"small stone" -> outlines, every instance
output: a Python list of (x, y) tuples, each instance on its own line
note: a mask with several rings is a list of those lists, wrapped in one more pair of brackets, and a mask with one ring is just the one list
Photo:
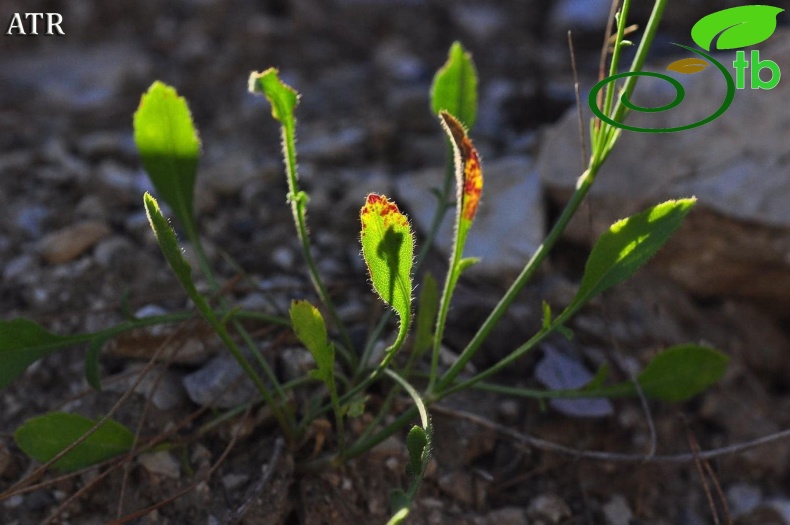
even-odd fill
[(38, 251), (49, 264), (55, 265), (65, 263), (78, 257), (95, 245), (98, 241), (110, 234), (110, 229), (103, 221), (84, 221), (66, 227), (56, 232), (49, 234), (38, 243)]
[[(161, 366), (155, 366), (142, 378), (135, 388), (135, 392), (148, 398), (156, 408), (163, 411), (173, 409), (185, 401), (185, 397), (183, 388), (179, 381), (178, 375), (171, 371), (165, 369)], [(103, 386), (103, 390), (111, 392), (124, 393), (137, 382), (137, 374), (128, 373), (144, 369), (143, 365), (137, 364), (124, 371), (119, 380), (108, 378)]]
[(232, 474), (234, 473), (223, 476), (222, 483), (225, 489), (229, 491), (232, 491), (241, 487), (249, 480), (249, 476), (244, 474)]
[(476, 502), (476, 481), (472, 473), (464, 471), (454, 471), (439, 477), (438, 484), (441, 489), (456, 500), (467, 505), (474, 505)]
[(403, 441), (393, 436), (392, 435), (371, 449), (370, 454), (372, 458), (385, 458), (404, 455), (405, 451), (405, 447)]
[(603, 510), (607, 525), (630, 525), (633, 514), (625, 498), (621, 495), (614, 495), (610, 501), (603, 505)]
[(572, 514), (566, 502), (556, 495), (548, 493), (537, 496), (531, 501), (528, 507), (527, 512), (528, 517), (532, 519), (540, 519), (547, 520), (549, 524), (559, 524), (563, 520), (571, 518)]
[(292, 269), (294, 262), (295, 257), (293, 251), (287, 247), (283, 246), (274, 249), (271, 253), (271, 258), (274, 263), (282, 269)]
[(185, 377), (182, 382), (191, 400), (198, 405), (216, 408), (229, 408), (237, 406), (256, 398), (258, 393), (255, 387), (232, 356), (220, 355), (210, 361), (199, 370)]
[(757, 486), (746, 483), (736, 483), (726, 490), (727, 499), (729, 503), (729, 508), (735, 518), (743, 514), (747, 514), (760, 504), (763, 499), (762, 490)]
[(488, 525), (530, 525), (523, 509), (516, 507), (505, 507), (503, 508), (492, 511), (486, 515), (484, 524)]
[(174, 479), (180, 478), (180, 465), (176, 458), (167, 451), (157, 451), (140, 455), (138, 462), (150, 473)]

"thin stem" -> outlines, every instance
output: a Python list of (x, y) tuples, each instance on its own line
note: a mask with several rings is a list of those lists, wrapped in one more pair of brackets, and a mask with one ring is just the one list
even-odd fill
[(441, 378), (431, 393), (441, 392), (451, 384), (468, 363), (527, 283), (536, 272), (542, 262), (560, 238), (567, 225), (581, 204), (592, 184), (594, 177), (589, 167), (579, 179), (579, 185), (557, 221), (546, 238), (483, 324), (452, 366)]

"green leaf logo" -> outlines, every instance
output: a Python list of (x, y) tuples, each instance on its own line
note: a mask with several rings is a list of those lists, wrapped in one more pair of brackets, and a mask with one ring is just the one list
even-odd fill
[(764, 5), (746, 5), (717, 11), (700, 19), (693, 27), (691, 31), (691, 37), (697, 45), (710, 52), (714, 40), (718, 36), (716, 43), (716, 49), (723, 50), (740, 48), (755, 45), (768, 39), (774, 32), (776, 28), (776, 16), (785, 9)]

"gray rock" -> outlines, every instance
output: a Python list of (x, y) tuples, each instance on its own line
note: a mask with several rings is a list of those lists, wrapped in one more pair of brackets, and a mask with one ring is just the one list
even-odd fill
[[(545, 214), (540, 183), (529, 159), (522, 156), (512, 156), (499, 159), (483, 160), (484, 187), (480, 205), (465, 248), (465, 256), (481, 257), (480, 263), (472, 267), (469, 271), (496, 277), (515, 275), (520, 270), (542, 241), (545, 229)], [(424, 232), (428, 231), (436, 204), (436, 200), (430, 189), (442, 185), (443, 170), (431, 169), (401, 177), (396, 181), (396, 191), (400, 200), (409, 211), (414, 225)], [(436, 241), (440, 250), (448, 256), (451, 250), (454, 216), (452, 210), (448, 215)]]
[[(587, 213), (578, 214), (566, 232), (574, 240), (589, 243), (615, 220), (667, 199), (695, 195), (700, 201), (676, 237), (657, 257), (655, 266), (698, 295), (731, 295), (789, 304), (790, 300), (790, 192), (790, 166), (785, 161), (787, 136), (782, 130), (790, 129), (790, 108), (784, 102), (790, 95), (790, 83), (781, 83), (772, 90), (738, 90), (732, 105), (721, 117), (701, 127), (674, 133), (640, 133), (624, 131), (614, 151), (599, 173), (589, 198), (592, 211), (592, 232)], [(537, 161), (540, 177), (553, 199), (564, 202), (571, 194), (580, 171), (578, 156), (570, 153), (579, 151), (576, 115), (574, 110), (545, 134)], [(679, 107), (667, 112), (630, 116), (628, 124), (660, 128), (695, 122), (712, 113), (724, 99), (725, 85), (716, 68), (712, 68), (680, 80), (686, 86), (686, 99)], [(779, 62), (790, 58), (790, 31), (776, 31), (760, 54)], [(635, 97), (635, 103), (655, 106), (666, 87), (646, 82), (641, 97)], [(725, 54), (719, 58), (725, 62), (733, 58)]]
[(603, 511), (607, 525), (630, 525), (633, 517), (633, 514), (624, 496), (618, 494), (613, 496), (610, 501), (603, 505)]
[[(554, 345), (543, 344), (544, 355), (535, 368), (535, 377), (545, 386), (554, 390), (561, 390), (579, 388), (590, 382), (594, 376), (578, 358)], [(564, 414), (579, 417), (603, 417), (611, 415), (614, 411), (613, 404), (607, 399), (597, 398), (589, 399), (552, 399), (548, 402), (553, 408)]]
[(138, 461), (149, 473), (174, 479), (180, 478), (180, 466), (178, 460), (170, 453), (164, 450), (139, 455)]
[[(163, 411), (173, 409), (185, 401), (186, 397), (176, 372), (163, 370), (162, 366), (156, 366), (149, 371), (136, 386), (135, 392), (149, 399), (156, 408)], [(143, 365), (135, 364), (123, 373), (118, 380), (109, 377), (102, 386), (103, 390), (111, 392), (124, 393), (137, 382), (138, 374), (128, 372), (136, 370), (142, 370)]]
[(572, 513), (566, 502), (557, 495), (550, 493), (546, 493), (538, 496), (531, 500), (527, 510), (527, 516), (532, 519), (537, 520), (544, 520), (551, 524), (557, 524), (561, 523), (565, 520), (572, 517)]
[(184, 377), (183, 384), (191, 400), (198, 405), (216, 408), (230, 408), (252, 400), (259, 395), (255, 387), (232, 356), (226, 355), (220, 355), (210, 361), (199, 370)]
[(762, 490), (757, 486), (746, 483), (737, 483), (727, 488), (726, 493), (730, 510), (735, 518), (736, 517), (749, 513), (759, 505), (763, 499)]

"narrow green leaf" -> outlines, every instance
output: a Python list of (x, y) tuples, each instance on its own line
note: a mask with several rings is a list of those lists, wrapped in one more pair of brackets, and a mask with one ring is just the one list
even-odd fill
[(362, 253), (374, 288), (384, 302), (391, 306), (399, 316), (402, 325), (407, 324), (411, 314), (412, 271), (414, 237), (407, 217), (400, 212), (396, 204), (383, 195), (369, 194), (360, 212)]
[[(14, 434), (14, 438), (20, 449), (33, 459), (45, 463), (76, 441), (94, 426), (95, 422), (85, 417), (76, 414), (57, 412), (53, 412), (27, 420)], [(65, 472), (79, 470), (129, 451), (134, 441), (134, 435), (128, 428), (112, 420), (108, 420), (81, 443), (54, 464), (55, 469)]]
[(596, 242), (587, 261), (581, 284), (576, 296), (565, 311), (575, 311), (590, 299), (631, 276), (652, 257), (668, 240), (679, 227), (695, 202), (695, 197), (662, 203), (640, 213), (619, 221), (612, 225)]
[(417, 323), (414, 342), (414, 352), (419, 355), (432, 346), (433, 342), (433, 329), (439, 302), (438, 287), (437, 281), (431, 274), (426, 272), (423, 281), (418, 301)]
[(192, 277), (192, 270), (181, 249), (174, 231), (167, 220), (162, 213), (155, 198), (146, 192), (144, 195), (144, 204), (149, 222), (163, 253), (165, 257), (179, 281), (187, 291), (191, 297), (197, 294)]
[(317, 365), (318, 370), (313, 376), (327, 383), (333, 380), (335, 354), (333, 346), (329, 343), (324, 319), (318, 310), (307, 301), (295, 300), (291, 302), (290, 315), (294, 332), (311, 354)]
[(476, 70), (470, 54), (466, 52), (459, 42), (454, 42), (451, 47), (448, 54), (448, 59), (435, 75), (431, 89), (431, 106), (433, 113), (438, 115), (442, 110), (449, 112), (457, 118), (468, 128), (472, 128), (476, 120), (478, 105), (477, 86), (478, 82)]
[(722, 10), (709, 14), (698, 21), (691, 30), (691, 37), (697, 45), (710, 52), (714, 40), (717, 36), (716, 49), (721, 50), (734, 49), (756, 45), (768, 39), (774, 32), (777, 25), (776, 18), (784, 9), (766, 5), (745, 5)]
[(711, 348), (693, 344), (685, 344), (671, 347), (656, 355), (639, 375), (637, 379), (646, 396), (668, 402), (676, 402), (686, 400), (701, 392), (719, 380), (725, 373), (729, 358), (721, 352)]
[(174, 88), (156, 81), (143, 96), (134, 117), (134, 138), (144, 166), (158, 194), (171, 208), (182, 223), (191, 227), (194, 220), (193, 213), (193, 197), (200, 143), (188, 106), (184, 98), (179, 96)]
[(76, 344), (89, 341), (95, 336), (91, 334), (80, 334), (65, 336), (52, 333), (30, 320), (20, 318), (7, 321), (0, 321), (0, 388), (4, 388), (36, 361), (57, 351)]
[(428, 438), (425, 430), (415, 424), (408, 434), (406, 440), (409, 457), (409, 461), (406, 467), (406, 473), (411, 479), (420, 478), (423, 470), (423, 462), (425, 449), (428, 443)]

